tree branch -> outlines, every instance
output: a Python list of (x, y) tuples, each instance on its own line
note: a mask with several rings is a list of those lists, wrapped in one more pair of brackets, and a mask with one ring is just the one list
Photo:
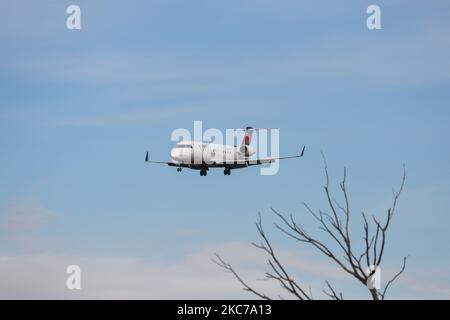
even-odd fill
[[(403, 189), (406, 178), (405, 166), (403, 166), (403, 175), (399, 189), (393, 192), (393, 201), (391, 206), (387, 211), (386, 221), (382, 223), (373, 216), (370, 224), (364, 212), (362, 212), (363, 224), (363, 244), (364, 248), (361, 253), (356, 254), (353, 249), (350, 231), (350, 202), (346, 186), (347, 172), (345, 167), (342, 180), (339, 184), (343, 199), (341, 204), (334, 198), (330, 190), (330, 179), (326, 159), (322, 151), (322, 156), (324, 163), (326, 181), (324, 187), (327, 203), (330, 213), (320, 210), (315, 212), (304, 202), (305, 209), (319, 224), (319, 228), (338, 246), (334, 248), (329, 246), (322, 241), (306, 232), (302, 225), (296, 222), (292, 214), (287, 217), (271, 207), (271, 211), (280, 219), (281, 223), (274, 222), (274, 227), (287, 236), (301, 243), (307, 243), (334, 262), (345, 272), (349, 274), (366, 286), (368, 280), (373, 274), (375, 269), (370, 266), (377, 267), (381, 265), (387, 239), (386, 235), (396, 209), (399, 197)], [(282, 288), (299, 299), (313, 299), (311, 288), (308, 292), (292, 278), (278, 258), (263, 228), (260, 214), (256, 227), (262, 241), (254, 246), (264, 251), (268, 256), (268, 265), (270, 269), (265, 275), (267, 279), (276, 280)], [(249, 291), (264, 299), (270, 299), (265, 294), (251, 288), (236, 272), (231, 265), (222, 260), (217, 254), (217, 264), (231, 272), (244, 287), (244, 290)], [(402, 268), (387, 284), (383, 292), (368, 288), (373, 299), (384, 299), (391, 284), (404, 272), (406, 265), (406, 257), (404, 257)], [(343, 299), (342, 293), (337, 293), (327, 280), (325, 282), (329, 291), (323, 291), (326, 295), (333, 299), (339, 300)], [(367, 272), (362, 263), (364, 257), (367, 268), (372, 271)]]

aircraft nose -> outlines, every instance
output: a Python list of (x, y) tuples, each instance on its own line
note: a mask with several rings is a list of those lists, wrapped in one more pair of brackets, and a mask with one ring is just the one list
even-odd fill
[(177, 148), (173, 148), (170, 153), (171, 158), (174, 160), (180, 160), (180, 150)]

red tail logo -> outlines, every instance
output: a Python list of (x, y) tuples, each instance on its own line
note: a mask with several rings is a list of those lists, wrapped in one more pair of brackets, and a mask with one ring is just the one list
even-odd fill
[(250, 134), (246, 133), (244, 137), (244, 142), (242, 142), (246, 145), (249, 145), (250, 143)]
[(247, 127), (246, 130), (243, 141), (242, 140), (242, 145), (250, 145), (252, 137), (253, 129), (252, 127)]

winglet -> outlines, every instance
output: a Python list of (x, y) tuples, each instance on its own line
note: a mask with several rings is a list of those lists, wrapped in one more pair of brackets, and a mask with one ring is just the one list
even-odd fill
[(305, 150), (305, 146), (304, 146), (300, 155), (300, 157), (303, 157)]
[(148, 150), (146, 154), (145, 162), (148, 162), (149, 159)]

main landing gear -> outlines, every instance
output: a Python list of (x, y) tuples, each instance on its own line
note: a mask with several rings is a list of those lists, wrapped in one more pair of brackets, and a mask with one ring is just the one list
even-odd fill
[(224, 171), (224, 175), (230, 175), (231, 173), (231, 169), (229, 168), (225, 168)]
[(182, 168), (177, 168), (177, 172), (181, 172), (182, 170)]
[(205, 169), (201, 169), (200, 172), (200, 176), (206, 176), (207, 174), (207, 170)]

